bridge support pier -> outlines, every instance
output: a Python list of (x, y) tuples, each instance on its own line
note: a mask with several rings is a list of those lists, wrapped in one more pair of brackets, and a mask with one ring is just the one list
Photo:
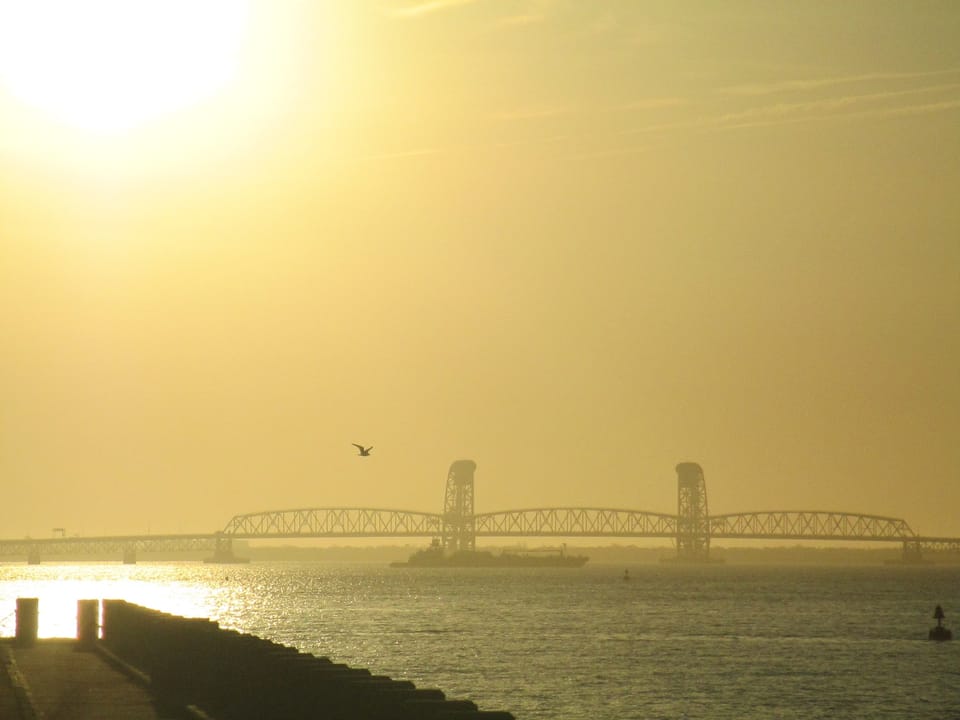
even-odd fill
[(41, 555), (39, 549), (35, 548), (31, 548), (28, 552), (27, 559), (27, 565), (39, 565), (41, 562)]
[(228, 564), (247, 563), (248, 559), (239, 557), (234, 554), (232, 546), (232, 538), (227, 535), (220, 533), (216, 535), (214, 553), (213, 557), (204, 560), (205, 563)]
[(126, 547), (123, 551), (123, 558), (122, 560), (123, 564), (136, 564), (137, 559), (136, 550), (134, 547)]
[(906, 564), (918, 564), (923, 563), (921, 543), (917, 541), (904, 540), (902, 546), (902, 562)]

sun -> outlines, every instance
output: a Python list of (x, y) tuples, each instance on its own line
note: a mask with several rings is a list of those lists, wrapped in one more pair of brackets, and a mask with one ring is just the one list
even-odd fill
[(44, 111), (63, 124), (94, 131), (109, 132), (128, 130), (157, 118), (190, 107), (226, 89), (237, 73), (249, 21), (249, 3), (244, 0), (0, 0), (0, 86), (22, 103)]

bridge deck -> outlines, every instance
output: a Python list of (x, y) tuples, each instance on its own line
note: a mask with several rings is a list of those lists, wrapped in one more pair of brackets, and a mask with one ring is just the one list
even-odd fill
[[(311, 508), (253, 513), (235, 516), (222, 531), (196, 534), (86, 537), (0, 540), (0, 558), (13, 557), (36, 563), (56, 558), (107, 554), (134, 563), (140, 554), (197, 551), (212, 552), (214, 561), (230, 556), (233, 540), (285, 538), (424, 538), (454, 535), (469, 539), (471, 548), (475, 538), (559, 537), (576, 538), (661, 538), (680, 543), (692, 532), (690, 523), (676, 515), (639, 510), (587, 507), (547, 507), (480, 513), (453, 518), (431, 513), (370, 508)], [(902, 518), (843, 512), (811, 511), (770, 511), (703, 516), (696, 525), (697, 536), (707, 545), (711, 539), (797, 540), (881, 542), (902, 543), (905, 552), (960, 552), (960, 538), (918, 536)]]

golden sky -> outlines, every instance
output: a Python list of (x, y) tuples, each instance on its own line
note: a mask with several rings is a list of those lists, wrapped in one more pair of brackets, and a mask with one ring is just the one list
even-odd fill
[[(441, 511), (447, 466), (457, 458), (477, 461), (477, 511), (572, 505), (672, 512), (676, 506), (675, 463), (693, 459), (704, 466), (711, 511), (838, 510), (904, 517), (924, 535), (960, 534), (960, 3), (879, 1), (427, 0), (230, 1), (0, 0), (0, 537), (47, 536), (53, 526), (84, 534), (211, 531), (239, 512), (342, 505)], [(375, 446), (371, 458), (357, 458), (352, 442)]]

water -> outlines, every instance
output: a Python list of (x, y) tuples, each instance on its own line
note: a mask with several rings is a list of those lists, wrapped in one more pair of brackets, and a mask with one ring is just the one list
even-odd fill
[(631, 582), (622, 581), (623, 566), (590, 565), (581, 569), (399, 569), (373, 564), (259, 563), (243, 566), (214, 566), (197, 563), (142, 564), (0, 565), (0, 635), (13, 635), (15, 597), (40, 597), (40, 636), (74, 636), (76, 599), (116, 597), (181, 615), (210, 617), (227, 626), (426, 687), (440, 687), (450, 698), (475, 700), (481, 708), (509, 710), (521, 719), (575, 720), (777, 718), (889, 718), (914, 720), (960, 718), (960, 642), (934, 643), (925, 640), (935, 604), (942, 604), (955, 634), (960, 628), (960, 568), (902, 567), (630, 566)]

